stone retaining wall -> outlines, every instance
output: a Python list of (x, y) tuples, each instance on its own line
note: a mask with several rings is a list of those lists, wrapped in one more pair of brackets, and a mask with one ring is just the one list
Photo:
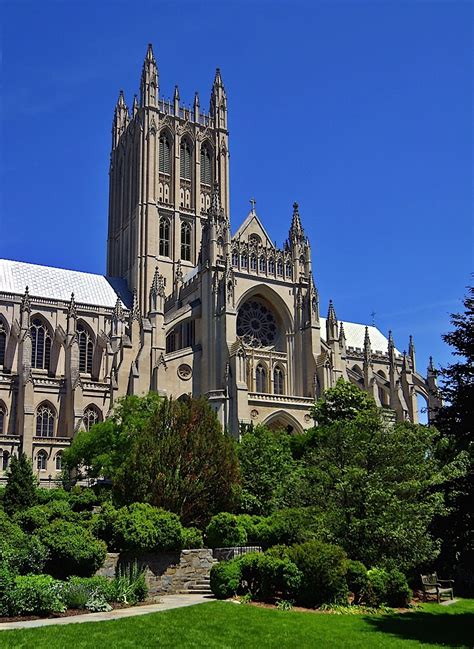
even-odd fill
[(189, 586), (194, 586), (198, 582), (209, 577), (211, 568), (216, 561), (213, 557), (211, 549), (187, 549), (181, 551), (162, 553), (149, 553), (140, 555), (136, 557), (132, 557), (123, 553), (108, 553), (104, 565), (95, 574), (104, 576), (115, 577), (119, 565), (127, 565), (137, 560), (138, 565), (145, 568), (145, 576), (150, 596), (165, 594), (173, 594), (189, 590)]

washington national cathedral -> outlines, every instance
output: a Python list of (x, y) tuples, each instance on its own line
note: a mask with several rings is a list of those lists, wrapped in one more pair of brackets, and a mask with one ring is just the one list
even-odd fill
[(0, 476), (4, 475), (11, 455), (24, 449), (43, 483), (60, 473), (62, 452), (79, 429), (87, 429), (108, 415), (119, 397), (153, 391), (178, 399), (205, 394), (223, 425), (237, 437), (240, 423), (259, 423), (297, 433), (313, 425), (308, 409), (340, 376), (367, 391), (392, 419), (418, 421), (417, 394), (424, 395), (429, 412), (439, 404), (435, 373), (431, 360), (426, 378), (417, 371), (414, 344), (410, 338), (408, 353), (400, 354), (389, 331), (387, 339), (376, 327), (339, 320), (332, 301), (321, 318), (318, 294), (312, 270), (311, 249), (296, 202), (289, 212), (289, 235), (281, 248), (275, 248), (254, 207), (232, 235), (230, 214), (228, 104), (221, 73), (217, 69), (211, 91), (209, 113), (203, 111), (197, 92), (191, 108), (183, 107), (177, 86), (172, 101), (161, 98), (157, 64), (150, 44), (142, 68), (139, 99), (135, 96), (130, 109), (121, 91), (114, 112), (110, 163), (107, 271), (105, 276), (0, 259)]

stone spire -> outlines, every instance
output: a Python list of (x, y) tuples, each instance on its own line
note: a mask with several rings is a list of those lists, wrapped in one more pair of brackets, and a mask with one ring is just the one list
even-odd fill
[(389, 330), (388, 335), (388, 344), (387, 351), (389, 358), (390, 363), (393, 365), (395, 364), (395, 347), (392, 332), (393, 331)]
[(20, 306), (20, 323), (22, 328), (28, 329), (30, 325), (31, 305), (28, 286), (26, 286), (24, 295), (23, 295)]
[(368, 326), (365, 327), (364, 346), (364, 351), (363, 349), (364, 357), (364, 363), (369, 364), (372, 362), (372, 358), (371, 343), (369, 333)]
[(153, 52), (152, 45), (149, 43), (143, 66), (140, 87), (140, 106), (150, 106), (154, 107), (157, 105), (158, 97), (158, 73), (156, 61)]
[(341, 348), (345, 348), (346, 344), (346, 339), (343, 323), (341, 320), (339, 327), (339, 344)]
[(310, 270), (309, 277), (309, 288), (308, 293), (309, 299), (310, 315), (310, 319), (313, 320), (319, 321), (319, 297), (317, 289), (314, 280), (314, 276)]
[(428, 376), (432, 375), (432, 376), (436, 375), (436, 369), (435, 369), (432, 356), (429, 357), (429, 362), (427, 370), (427, 374)]
[(174, 105), (174, 111), (175, 115), (179, 115), (179, 107), (180, 97), (178, 85), (175, 85), (174, 93), (173, 97)]
[(304, 231), (303, 229), (299, 212), (299, 207), (297, 202), (293, 202), (293, 212), (291, 226), (289, 232), (289, 239), (290, 243), (305, 243), (305, 238)]
[(195, 122), (199, 122), (200, 104), (198, 91), (195, 92), (194, 101), (194, 116)]
[(416, 362), (415, 349), (413, 337), (411, 334), (409, 337), (409, 341), (408, 354), (410, 359), (412, 371), (416, 372)]
[(334, 307), (332, 300), (330, 300), (329, 303), (328, 313), (326, 323), (326, 342), (330, 343), (338, 341), (339, 337), (338, 328), (338, 323)]
[(156, 266), (154, 275), (150, 290), (150, 311), (153, 312), (157, 311), (159, 307), (163, 305), (161, 301), (165, 299), (165, 291), (164, 280), (163, 276), (159, 272), (158, 266)]
[(131, 326), (134, 321), (136, 321), (140, 323), (141, 319), (140, 311), (136, 288), (133, 293), (133, 299), (132, 308), (130, 312), (129, 321), (129, 325)]
[(129, 115), (128, 108), (125, 101), (123, 90), (120, 90), (118, 99), (115, 107), (112, 131), (112, 145), (114, 149), (119, 141), (122, 134), (128, 125), (129, 121)]
[(210, 108), (210, 115), (215, 119), (216, 127), (226, 129), (227, 127), (227, 99), (219, 67), (216, 71), (211, 93)]
[(136, 113), (137, 114), (139, 107), (137, 96), (135, 93), (132, 106), (132, 114), (135, 118)]
[(125, 320), (125, 316), (120, 298), (117, 299), (112, 316), (112, 336), (121, 336), (123, 333), (123, 324)]
[(75, 323), (77, 319), (77, 311), (75, 302), (74, 293), (71, 293), (70, 301), (68, 305), (67, 316), (67, 329), (68, 333), (72, 333), (75, 329)]

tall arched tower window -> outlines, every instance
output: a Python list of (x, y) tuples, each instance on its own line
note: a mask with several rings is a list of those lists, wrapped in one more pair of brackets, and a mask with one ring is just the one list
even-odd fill
[(6, 327), (2, 319), (0, 317), (0, 366), (3, 366), (5, 362), (6, 340), (7, 335), (6, 332)]
[(168, 135), (163, 131), (160, 136), (159, 143), (159, 171), (162, 173), (171, 174), (171, 147)]
[(159, 224), (159, 255), (161, 256), (170, 257), (170, 221), (168, 217), (161, 217)]
[(37, 317), (32, 320), (30, 329), (32, 341), (32, 351), (31, 364), (34, 369), (45, 369), (49, 371), (51, 347), (51, 336), (47, 327), (44, 323), (41, 318)]
[(191, 261), (191, 224), (184, 220), (181, 224), (181, 259), (187, 261)]
[(78, 323), (77, 328), (77, 333), (79, 348), (79, 371), (82, 373), (92, 373), (93, 351), (93, 342), (90, 330), (82, 323)]
[(54, 437), (54, 432), (55, 412), (52, 407), (48, 404), (43, 404), (38, 407), (36, 418), (36, 437)]
[(187, 139), (182, 139), (180, 146), (180, 177), (187, 180), (191, 180), (192, 177), (191, 172), (191, 162), (192, 158), (191, 151), (191, 147)]
[(274, 394), (283, 395), (284, 393), (284, 374), (283, 369), (279, 366), (275, 366), (273, 375), (274, 385)]
[(207, 145), (203, 145), (201, 149), (200, 164), (200, 175), (201, 183), (211, 185), (212, 181), (212, 173), (211, 154)]
[(1, 402), (0, 403), (0, 435), (6, 434), (5, 433), (6, 425), (6, 409), (5, 405)]
[(267, 393), (267, 373), (266, 369), (262, 364), (258, 364), (256, 370), (256, 393)]

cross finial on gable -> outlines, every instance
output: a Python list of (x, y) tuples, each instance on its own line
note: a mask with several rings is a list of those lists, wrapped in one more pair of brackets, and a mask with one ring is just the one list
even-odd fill
[(256, 199), (252, 198), (251, 200), (250, 198), (251, 207), (252, 205), (251, 210), (254, 214), (255, 212)]

